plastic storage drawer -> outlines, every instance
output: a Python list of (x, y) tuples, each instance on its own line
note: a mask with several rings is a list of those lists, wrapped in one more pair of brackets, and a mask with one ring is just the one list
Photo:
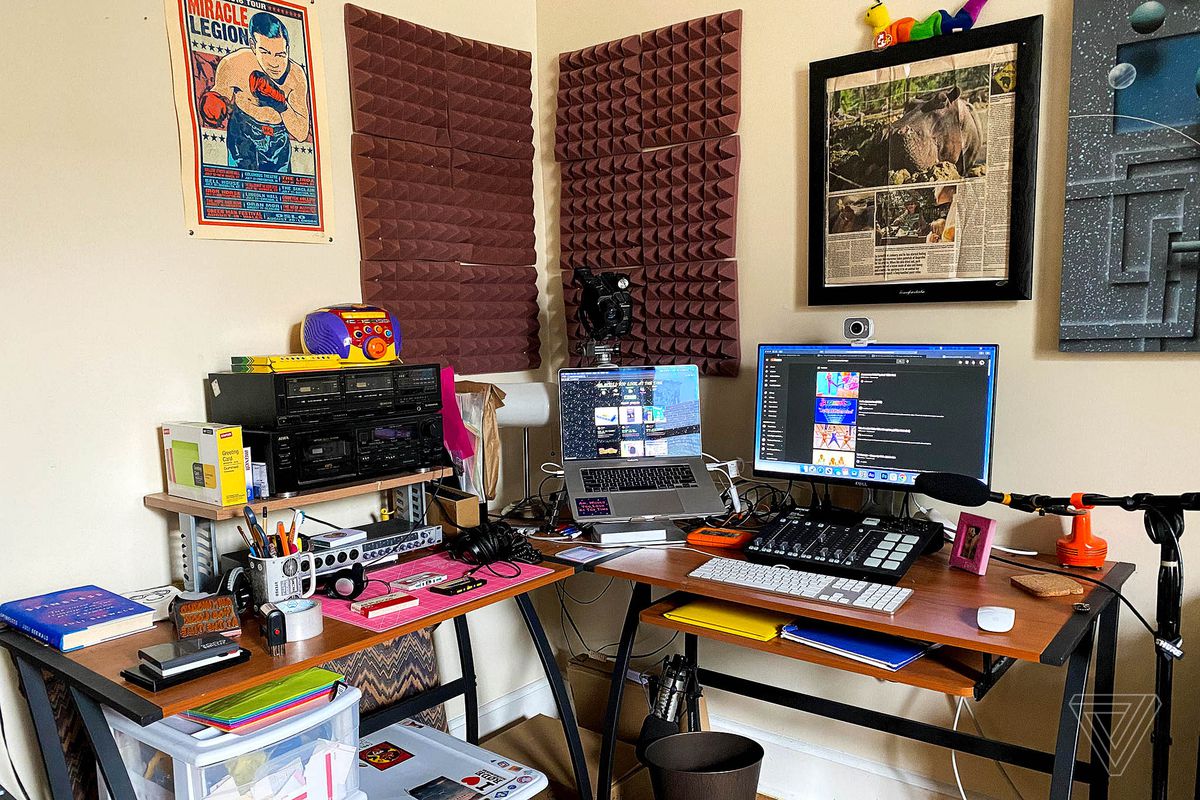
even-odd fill
[[(334, 700), (307, 712), (247, 734), (226, 733), (176, 715), (143, 727), (106, 708), (105, 714), (139, 800), (237, 800), (242, 797), (257, 800), (366, 800), (358, 788), (357, 758), (360, 691), (345, 686)], [(100, 788), (101, 800), (108, 800), (102, 780)]]

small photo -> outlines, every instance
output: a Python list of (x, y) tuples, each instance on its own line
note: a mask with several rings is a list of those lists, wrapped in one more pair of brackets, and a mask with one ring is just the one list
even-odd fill
[(819, 371), (817, 375), (817, 387), (816, 392), (818, 397), (856, 398), (859, 396), (859, 372), (841, 372)]
[(621, 442), (621, 455), (626, 458), (637, 457), (641, 457), (645, 455), (645, 444), (643, 440), (630, 440)]
[(820, 450), (830, 450), (853, 451), (856, 446), (856, 428), (852, 426), (818, 424), (814, 428), (813, 448)]
[(946, 239), (945, 234), (948, 218), (953, 207), (957, 192), (956, 185), (895, 190), (880, 194), (876, 233), (876, 246), (891, 246), (920, 244), (951, 243), (953, 238)]
[(622, 425), (637, 425), (642, 424), (643, 418), (642, 406), (622, 406), (620, 409), (620, 420)]
[(594, 415), (595, 419), (596, 426), (609, 426), (618, 424), (618, 409), (615, 407), (601, 407), (595, 409)]
[(814, 450), (812, 463), (819, 466), (838, 467), (855, 467), (854, 452), (849, 452), (825, 450)]
[(829, 231), (831, 235), (869, 231), (875, 227), (875, 193), (870, 193), (832, 197), (828, 201), (828, 213)]

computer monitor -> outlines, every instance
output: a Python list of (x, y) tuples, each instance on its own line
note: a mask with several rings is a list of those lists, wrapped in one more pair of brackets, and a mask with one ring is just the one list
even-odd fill
[(559, 374), (560, 409), (563, 459), (567, 461), (692, 456), (701, 456), (701, 431), (698, 368), (694, 365), (669, 365), (665, 366), (628, 366), (600, 369), (562, 369)]
[(994, 345), (835, 345), (763, 344), (759, 346), (754, 470), (759, 476), (910, 490), (921, 472), (950, 472), (968, 475), (990, 484), (991, 458), (998, 347)]

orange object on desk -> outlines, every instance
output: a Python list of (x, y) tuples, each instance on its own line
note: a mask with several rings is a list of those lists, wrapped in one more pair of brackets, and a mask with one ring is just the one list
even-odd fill
[(693, 530), (687, 534), (687, 544), (704, 547), (728, 549), (743, 549), (754, 536), (753, 532), (734, 529), (705, 527)]

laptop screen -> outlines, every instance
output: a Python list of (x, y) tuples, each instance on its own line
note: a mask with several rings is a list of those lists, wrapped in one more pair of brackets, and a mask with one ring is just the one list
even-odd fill
[(700, 456), (701, 450), (698, 368), (694, 365), (673, 365), (560, 371), (559, 397), (560, 401), (563, 457), (565, 461), (605, 459)]

